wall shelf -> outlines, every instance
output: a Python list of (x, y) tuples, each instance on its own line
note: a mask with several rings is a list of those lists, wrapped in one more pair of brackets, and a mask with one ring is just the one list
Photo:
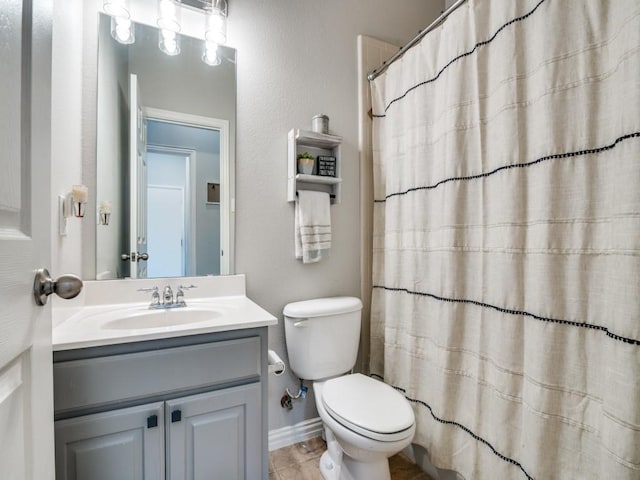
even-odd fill
[(322, 184), (329, 185), (334, 185), (341, 182), (342, 180), (341, 178), (325, 176), (314, 175), (296, 174), (296, 181), (301, 182), (306, 182)]
[[(331, 195), (331, 203), (336, 204), (340, 202), (341, 184), (341, 161), (340, 148), (342, 141), (342, 137), (334, 135), (324, 134), (298, 129), (291, 129), (288, 134), (288, 175), (287, 198), (289, 202), (295, 201), (297, 190), (311, 190), (327, 192)], [(301, 174), (297, 172), (297, 155), (304, 152), (309, 152), (315, 157), (321, 154), (336, 157), (336, 177), (328, 176)], [(318, 170), (317, 161), (313, 172)]]

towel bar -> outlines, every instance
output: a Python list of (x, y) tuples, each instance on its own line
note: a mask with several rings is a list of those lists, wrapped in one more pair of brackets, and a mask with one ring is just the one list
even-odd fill
[[(337, 195), (332, 194), (328, 195), (331, 197), (329, 198), (334, 198), (335, 200), (336, 196)], [(296, 194), (296, 198), (298, 196), (298, 192), (296, 190), (295, 196)]]

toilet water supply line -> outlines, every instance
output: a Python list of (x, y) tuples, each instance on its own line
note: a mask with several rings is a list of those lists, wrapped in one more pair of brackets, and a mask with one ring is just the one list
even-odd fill
[(306, 398), (306, 394), (308, 390), (308, 389), (305, 385), (304, 387), (303, 379), (300, 379), (300, 384), (299, 391), (295, 395), (291, 393), (288, 387), (285, 390), (288, 397), (292, 399), (297, 399), (301, 397), (304, 399)]
[(305, 399), (308, 389), (304, 384), (303, 379), (300, 379), (300, 386), (298, 392), (295, 394), (291, 393), (288, 387), (285, 389), (285, 393), (282, 397), (280, 401), (282, 407), (292, 411), (293, 407), (292, 400)]
[[(282, 408), (285, 408), (289, 410), (293, 408), (292, 400), (305, 399), (308, 389), (304, 384), (304, 380), (299, 378), (300, 382), (300, 386), (298, 392), (295, 394), (291, 393), (288, 387), (285, 389), (285, 393), (282, 397), (280, 401)], [(354, 370), (351, 369), (350, 373), (353, 374)]]
[[(304, 384), (302, 379), (300, 379), (300, 386), (298, 392), (294, 394), (286, 387), (285, 394), (281, 399), (281, 406), (290, 410), (293, 409), (292, 400), (305, 399), (308, 388)], [(283, 361), (274, 350), (268, 350), (268, 372), (277, 376), (281, 376), (287, 370)]]

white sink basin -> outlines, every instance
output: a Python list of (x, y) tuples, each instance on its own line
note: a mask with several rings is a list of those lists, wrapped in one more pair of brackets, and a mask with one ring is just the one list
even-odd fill
[(183, 307), (164, 309), (150, 309), (148, 304), (134, 304), (125, 306), (121, 305), (114, 308), (101, 308), (91, 312), (86, 312), (83, 316), (84, 322), (102, 330), (113, 330), (126, 331), (156, 329), (170, 329), (205, 323), (219, 323), (223, 318), (233, 314), (236, 309), (233, 304), (228, 304), (209, 302), (196, 302)]
[(70, 312), (66, 319), (55, 326), (53, 332), (53, 344), (55, 350), (62, 350), (183, 336), (259, 327), (276, 324), (278, 320), (243, 295), (188, 299), (187, 306), (170, 309), (149, 309), (149, 304), (145, 302), (94, 305), (77, 308)]
[[(130, 312), (125, 310), (120, 312), (119, 318), (103, 321), (102, 328), (107, 329), (120, 330), (162, 328), (211, 321), (222, 316), (221, 312), (211, 309), (202, 309), (187, 307), (183, 308), (150, 310)], [(111, 317), (117, 312), (109, 312)]]

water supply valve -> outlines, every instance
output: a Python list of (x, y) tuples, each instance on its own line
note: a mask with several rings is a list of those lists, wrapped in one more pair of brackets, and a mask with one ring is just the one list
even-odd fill
[(280, 401), (282, 408), (289, 409), (287, 410), (292, 410), (293, 406), (291, 398), (289, 395), (285, 393), (282, 397)]
[(280, 403), (282, 407), (291, 410), (293, 407), (292, 400), (305, 399), (308, 389), (304, 384), (302, 379), (300, 379), (300, 386), (298, 392), (294, 394), (290, 392), (289, 388), (285, 388), (285, 393), (281, 399)]

